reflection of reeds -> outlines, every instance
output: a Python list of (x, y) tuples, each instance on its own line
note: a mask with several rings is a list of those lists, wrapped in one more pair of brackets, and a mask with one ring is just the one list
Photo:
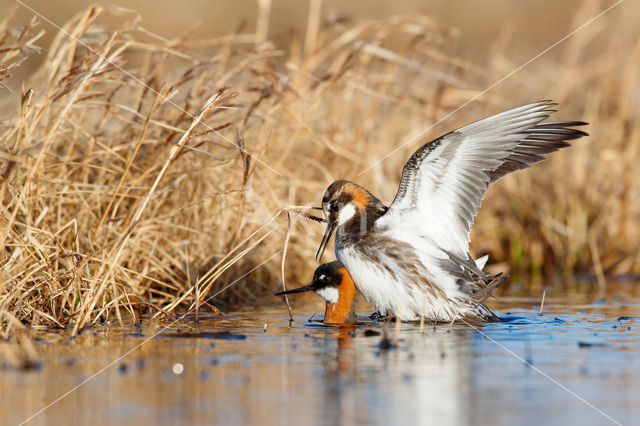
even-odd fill
[[(393, 198), (403, 162), (427, 135), (361, 176), (355, 175), (419, 130), (429, 126), (483, 89), (485, 75), (504, 75), (511, 68), (497, 54), (486, 70), (447, 53), (447, 44), (454, 32), (421, 15), (365, 23), (334, 21), (311, 32), (303, 50), (294, 38), (289, 57), (264, 40), (268, 23), (262, 22), (256, 48), (242, 35), (200, 41), (159, 39), (140, 28), (135, 15), (119, 15), (123, 27), (108, 31), (105, 9), (93, 8), (75, 17), (64, 28), (82, 43), (58, 33), (41, 67), (26, 84), (21, 96), (4, 91), (5, 98), (15, 98), (15, 108), (7, 104), (2, 127), (0, 204), (2, 208), (0, 310), (3, 337), (22, 325), (83, 326), (127, 313), (135, 317), (149, 310), (165, 315), (180, 307), (214, 308), (213, 304), (251, 302), (270, 292), (280, 279), (276, 258), (211, 300), (207, 298), (281, 249), (286, 226), (278, 211), (292, 203), (318, 204), (326, 186), (336, 178), (353, 178), (389, 202)], [(616, 274), (640, 271), (638, 162), (637, 77), (640, 43), (622, 56), (620, 49), (587, 49), (590, 39), (581, 33), (566, 42), (567, 63), (560, 67), (549, 65), (545, 76), (524, 72), (513, 77), (507, 98), (495, 90), (447, 120), (447, 129), (522, 103), (548, 97), (560, 102), (564, 118), (591, 121), (591, 137), (553, 156), (553, 160), (499, 182), (489, 193), (474, 230), (472, 249), (512, 268), (511, 273), (548, 279), (561, 273), (568, 277), (577, 271)], [(286, 271), (290, 282), (306, 281), (314, 268), (313, 257), (322, 227), (297, 220), (293, 227)], [(33, 24), (13, 33), (3, 23), (0, 74), (2, 79), (29, 54), (37, 49)]]

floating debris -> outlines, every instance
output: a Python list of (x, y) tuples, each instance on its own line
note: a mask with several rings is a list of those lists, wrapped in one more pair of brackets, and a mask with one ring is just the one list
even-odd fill
[(624, 321), (638, 319), (638, 317), (626, 316), (621, 316), (616, 319), (619, 321)]
[(195, 331), (176, 331), (178, 332), (164, 333), (159, 333), (155, 335), (148, 336), (141, 333), (129, 333), (124, 335), (128, 337), (140, 337), (167, 338), (190, 339), (196, 339), (200, 338), (205, 339), (238, 340), (243, 340), (247, 338), (247, 336), (242, 334), (238, 334), (228, 331), (213, 332)]
[(578, 343), (578, 347), (581, 348), (585, 348), (604, 347), (608, 347), (611, 345), (604, 343), (596, 343), (579, 341)]

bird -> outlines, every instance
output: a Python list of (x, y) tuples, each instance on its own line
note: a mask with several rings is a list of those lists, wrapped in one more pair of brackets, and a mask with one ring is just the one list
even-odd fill
[[(310, 284), (290, 290), (275, 293), (275, 296), (313, 291), (325, 300), (325, 313), (323, 321), (326, 324), (336, 325), (352, 323), (357, 321), (355, 310), (356, 298), (356, 289), (352, 279), (349, 273), (343, 265), (338, 261), (334, 261), (319, 266), (314, 273), (313, 279)], [(482, 269), (488, 259), (488, 254), (474, 261), (478, 268)], [(385, 320), (386, 316), (381, 315), (378, 311), (368, 317), (372, 320)]]
[(448, 133), (419, 147), (403, 167), (401, 180), (394, 200), (388, 207), (368, 190), (354, 182), (343, 180), (334, 181), (324, 193), (321, 207), (313, 207), (322, 211), (328, 224), (315, 257), (320, 260), (332, 235), (336, 229), (335, 255), (349, 272), (358, 291), (381, 313), (391, 313), (404, 322), (422, 318), (436, 321), (452, 321), (466, 319), (493, 321), (497, 317), (483, 302), (505, 281), (507, 277), (485, 273), (469, 253), (470, 232), (482, 200), (490, 184), (513, 172), (524, 169), (545, 159), (545, 155), (571, 145), (567, 141), (587, 136), (586, 132), (573, 128), (589, 124), (582, 121), (544, 122), (554, 111), (555, 102), (541, 101), (508, 110), (480, 120)]
[(325, 313), (323, 323), (328, 324), (336, 325), (356, 322), (355, 303), (356, 289), (350, 275), (342, 264), (336, 260), (319, 266), (315, 270), (312, 281), (307, 285), (294, 289), (277, 293), (276, 296), (312, 291), (322, 297), (325, 301)]

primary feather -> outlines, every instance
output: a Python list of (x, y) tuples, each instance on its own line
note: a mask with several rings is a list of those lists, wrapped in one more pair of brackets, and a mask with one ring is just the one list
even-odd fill
[(489, 185), (510, 173), (526, 168), (545, 159), (544, 155), (569, 145), (566, 141), (585, 136), (585, 132), (570, 127), (587, 124), (577, 121), (540, 124), (555, 110), (549, 109), (556, 105), (547, 100), (512, 109), (476, 122), (449, 133), (420, 147), (405, 164), (400, 185), (395, 198), (380, 224), (402, 221), (419, 216), (418, 226), (446, 249), (462, 253), (467, 252), (471, 227)]

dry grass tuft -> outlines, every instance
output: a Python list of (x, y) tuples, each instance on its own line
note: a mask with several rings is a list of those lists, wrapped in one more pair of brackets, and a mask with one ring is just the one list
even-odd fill
[[(356, 174), (421, 129), (426, 128), (476, 94), (512, 66), (496, 55), (488, 68), (469, 63), (446, 52), (454, 33), (425, 16), (395, 17), (383, 22), (314, 22), (305, 42), (294, 37), (287, 55), (265, 40), (264, 22), (259, 23), (259, 34), (237, 34), (212, 40), (164, 39), (145, 31), (135, 13), (94, 7), (74, 17), (63, 28), (74, 37), (58, 33), (40, 69), (29, 78), (20, 94), (6, 89), (0, 152), (0, 322), (0, 335), (5, 338), (24, 326), (82, 327), (109, 319), (151, 312), (161, 315), (198, 305), (196, 298), (210, 307), (254, 302), (277, 286), (286, 220), (279, 213), (284, 206), (318, 202), (326, 186), (337, 177), (353, 178), (389, 202), (393, 197), (403, 163), (420, 143), (416, 141), (357, 179)], [(543, 77), (524, 72), (515, 76), (509, 100), (491, 92), (447, 120), (447, 129), (518, 104), (551, 96), (561, 103), (562, 118), (590, 120), (592, 137), (554, 156), (553, 160), (498, 183), (484, 203), (473, 238), (476, 252), (490, 252), (493, 260), (513, 267), (512, 271), (546, 277), (594, 271), (594, 261), (603, 274), (640, 273), (638, 160), (637, 77), (640, 42), (629, 55), (614, 49), (588, 49), (581, 34), (566, 42), (568, 62)], [(0, 83), (30, 54), (39, 52), (37, 22), (15, 29), (5, 20), (0, 28)], [(289, 283), (309, 278), (321, 226), (298, 221), (292, 232), (287, 263)], [(423, 142), (438, 134), (431, 132), (418, 139)], [(619, 67), (595, 66), (612, 62)], [(570, 76), (588, 75), (584, 81)]]

